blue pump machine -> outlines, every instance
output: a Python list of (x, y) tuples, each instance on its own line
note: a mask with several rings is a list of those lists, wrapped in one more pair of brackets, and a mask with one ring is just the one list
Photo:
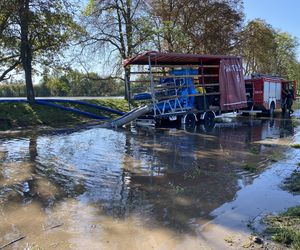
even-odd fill
[[(160, 87), (164, 90), (156, 92), (156, 97), (173, 96), (179, 96), (180, 104), (183, 107), (188, 108), (192, 108), (194, 105), (194, 101), (195, 97), (190, 95), (196, 94), (198, 93), (195, 87), (193, 78), (185, 78), (187, 77), (179, 78), (177, 77), (175, 78), (171, 76), (175, 76), (198, 75), (198, 70), (190, 68), (183, 69), (179, 69), (171, 70), (168, 78), (160, 78), (159, 83)], [(150, 93), (139, 93), (134, 96), (134, 100), (149, 100), (152, 98)], [(168, 103), (166, 109), (170, 109), (176, 107), (176, 101), (172, 98)], [(160, 108), (165, 102), (160, 102), (156, 105)], [(166, 88), (170, 85), (174, 85), (174, 88)], [(166, 89), (163, 89), (165, 85)]]
[[(190, 96), (198, 93), (194, 85), (194, 81), (193, 77), (185, 77), (192, 75), (198, 75), (198, 70), (190, 68), (183, 69), (175, 69), (170, 71), (168, 78), (161, 78), (159, 82), (159, 86), (163, 89), (155, 94), (158, 99), (166, 97), (165, 101), (160, 101), (155, 105), (156, 113), (160, 113), (159, 111), (163, 110), (168, 113), (171, 109), (172, 111), (176, 110), (180, 107), (182, 109), (188, 110), (193, 108), (195, 101), (195, 96)], [(181, 78), (177, 76), (184, 76)], [(171, 97), (169, 100), (166, 98)], [(175, 75), (177, 77), (171, 77)]]

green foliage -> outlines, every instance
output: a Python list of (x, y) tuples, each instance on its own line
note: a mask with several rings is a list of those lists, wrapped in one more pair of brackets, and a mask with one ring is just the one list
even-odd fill
[(200, 176), (201, 176), (202, 172), (200, 168), (197, 167), (195, 168), (191, 171), (189, 172), (185, 172), (184, 177), (184, 179), (194, 179)]
[(256, 164), (251, 163), (247, 163), (243, 165), (242, 168), (250, 172), (256, 172), (257, 171), (257, 167)]
[(94, 10), (95, 10), (96, 7), (95, 2), (94, 0), (89, 0), (87, 5), (84, 10), (82, 14), (85, 16), (87, 16), (92, 15)]
[(120, 110), (125, 112), (129, 111), (129, 109), (127, 101), (123, 99), (120, 99), (108, 98), (106, 99), (99, 99), (89, 100), (90, 103), (95, 103), (93, 104), (101, 105), (115, 109)]
[[(72, 0), (28, 0), (30, 4), (29, 33), (29, 40), (33, 54), (33, 66), (54, 66), (54, 73), (59, 67), (60, 55), (63, 50), (74, 47), (74, 42), (80, 41), (80, 45), (75, 45), (75, 50), (82, 47), (82, 52), (89, 47), (93, 57), (100, 55), (106, 66), (118, 76), (122, 71), (121, 63), (124, 59), (145, 50), (157, 50), (162, 51), (213, 54), (236, 54), (244, 56), (245, 74), (259, 73), (279, 75), (290, 80), (295, 79), (300, 82), (300, 64), (297, 60), (296, 53), (298, 42), (296, 38), (287, 33), (276, 30), (270, 25), (264, 21), (259, 19), (252, 20), (243, 27), (243, 0), (226, 0), (222, 1), (214, 0), (197, 1), (185, 0), (158, 0), (148, 1), (144, 0), (118, 1), (109, 0), (105, 1), (89, 0), (80, 12), (75, 9)], [(88, 95), (123, 94), (124, 90), (123, 84), (113, 79), (103, 80), (96, 73), (83, 74), (74, 70), (61, 74), (53, 74), (49, 76), (49, 72), (44, 72), (42, 84), (34, 87), (39, 96), (50, 95)], [(12, 71), (19, 73), (21, 69), (20, 48), (20, 30), (18, 6), (25, 1), (11, 0), (0, 0), (0, 81), (7, 79)], [(13, 90), (5, 86), (4, 96), (11, 95), (23, 95), (23, 88), (17, 85)], [(83, 67), (86, 59), (82, 57), (83, 53), (78, 56)], [(133, 84), (131, 89), (141, 88)], [(80, 25), (74, 22), (80, 18)]]
[(116, 95), (123, 95), (123, 85), (121, 82), (111, 78), (103, 79), (95, 73), (88, 73), (84, 74), (77, 71), (70, 70), (66, 73), (59, 75), (48, 76), (47, 82), (43, 82), (46, 89), (48, 89), (50, 95), (55, 96), (103, 96), (107, 95), (111, 96)]
[(285, 189), (295, 194), (300, 194), (300, 172), (297, 170), (295, 170), (291, 175), (291, 176), (287, 178), (284, 182), (284, 189)]
[(296, 79), (297, 77), (296, 68), (295, 68), (297, 64), (297, 59), (296, 50), (298, 46), (298, 42), (296, 38), (285, 32), (276, 32), (275, 37), (276, 48), (275, 53), (275, 70), (276, 74), (285, 77), (289, 79)]
[[(79, 35), (83, 31), (81, 27), (74, 22), (73, 18), (71, 1), (65, 0), (55, 0), (51, 1), (45, 0), (29, 0), (29, 13), (26, 12), (26, 21), (28, 24), (28, 41), (32, 55), (33, 64), (38, 64), (49, 65), (57, 62), (57, 55), (62, 49), (68, 47), (70, 42), (75, 40)], [(11, 0), (1, 0), (0, 3), (0, 74), (0, 81), (9, 78), (9, 73), (13, 70), (20, 71), (21, 59), (21, 27), (24, 22), (20, 9), (24, 8), (25, 1)]]
[(246, 75), (254, 73), (264, 73), (262, 74), (272, 73), (271, 64), (276, 45), (275, 40), (275, 32), (273, 28), (268, 24), (264, 21), (260, 19), (256, 19), (249, 22), (244, 28), (240, 35), (241, 43), (241, 51), (240, 51), (243, 55), (244, 62), (246, 66), (245, 69), (245, 73)]
[[(268, 226), (266, 231), (271, 235), (273, 240), (280, 243), (284, 244), (295, 249), (300, 249), (300, 229), (299, 231), (300, 223), (300, 205), (295, 207), (289, 208), (286, 212), (282, 213), (277, 216), (267, 216), (266, 219), (267, 226)], [(295, 194), (300, 194), (300, 172), (296, 169), (286, 181), (285, 179), (283, 188)]]
[(5, 125), (6, 128), (7, 124), (11, 125), (12, 127), (25, 126), (30, 126), (36, 124), (41, 124), (41, 122), (38, 117), (36, 113), (32, 107), (30, 105), (26, 104), (19, 103), (15, 104), (7, 103), (1, 103), (0, 106), (0, 118), (7, 121)]
[[(98, 74), (94, 73), (81, 73), (77, 71), (71, 70), (65, 73), (49, 75), (46, 71), (45, 73), (44, 71), (42, 81), (38, 84), (34, 85), (35, 92), (37, 97), (50, 96), (124, 96), (124, 84), (119, 80), (111, 78), (105, 79), (101, 78)], [(0, 84), (0, 97), (26, 97), (26, 88), (24, 83), (19, 82), (15, 84)]]
[(295, 206), (297, 207), (290, 208), (285, 212), (280, 214), (277, 216), (267, 216), (266, 218), (266, 222), (268, 227), (266, 231), (271, 235), (273, 240), (277, 242), (281, 243), (294, 249), (300, 249), (300, 232), (299, 228), (300, 224), (300, 206)]
[(26, 95), (26, 88), (24, 83), (18, 83), (14, 84), (0, 84), (0, 96), (3, 97), (18, 97), (16, 96), (25, 97)]
[(70, 92), (70, 88), (67, 83), (62, 78), (62, 80), (58, 78), (50, 78), (48, 82), (45, 85), (45, 87), (49, 90), (50, 94), (50, 95), (57, 96), (67, 96)]
[(285, 32), (276, 31), (271, 25), (260, 19), (256, 19), (249, 22), (244, 28), (240, 35), (239, 53), (243, 55), (245, 67), (245, 74), (247, 75), (255, 73), (278, 75), (284, 78), (292, 80), (300, 80), (299, 69), (299, 63), (297, 59), (296, 53), (298, 45), (298, 42), (296, 38)]
[(237, 40), (239, 31), (241, 27), (243, 18), (242, 5), (242, 1), (234, 1), (230, 0), (220, 1), (213, 0), (201, 1), (191, 1), (187, 0), (181, 1), (173, 0), (169, 1), (163, 0), (155, 0), (150, 3), (151, 8), (150, 13), (152, 21), (156, 31), (153, 40), (158, 50), (173, 52), (187, 52), (213, 54), (225, 54), (231, 52), (234, 44)]

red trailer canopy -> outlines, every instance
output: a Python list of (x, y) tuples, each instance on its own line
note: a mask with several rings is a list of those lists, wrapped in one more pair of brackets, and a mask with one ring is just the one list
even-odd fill
[(147, 65), (149, 62), (149, 57), (150, 55), (151, 64), (154, 65), (201, 65), (201, 63), (209, 61), (214, 61), (218, 64), (221, 59), (240, 58), (238, 57), (233, 56), (213, 55), (205, 55), (191, 54), (169, 53), (165, 53), (153, 51), (148, 51), (144, 53), (125, 60), (124, 63), (124, 67), (128, 66), (129, 65)]
[(245, 84), (243, 73), (242, 60), (239, 58), (233, 58), (229, 59), (222, 59), (220, 63), (219, 73), (220, 91), (221, 95), (220, 98), (220, 102), (221, 110), (226, 111), (244, 108), (247, 107)]

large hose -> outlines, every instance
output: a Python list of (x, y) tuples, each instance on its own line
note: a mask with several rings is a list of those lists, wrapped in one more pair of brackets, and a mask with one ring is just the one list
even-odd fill
[[(78, 109), (66, 107), (53, 103), (49, 103), (48, 100), (43, 100), (37, 99), (35, 102), (35, 104), (57, 108), (67, 111), (83, 115), (94, 119), (103, 120), (107, 120), (110, 118), (90, 113), (91, 112), (82, 111)], [(0, 100), (0, 103), (27, 103), (29, 102), (25, 99), (3, 99), (5, 100)], [(67, 103), (67, 100), (66, 101)]]
[(112, 121), (106, 122), (100, 125), (100, 127), (111, 128), (115, 128), (120, 127), (124, 125), (149, 112), (153, 110), (152, 106), (143, 106), (143, 107), (135, 109), (116, 119)]
[(53, 103), (48, 103), (48, 101), (46, 101), (36, 100), (35, 103), (41, 105), (53, 107), (58, 108), (63, 110), (68, 111), (75, 113), (76, 113), (87, 116), (88, 117), (100, 120), (105, 120), (109, 119), (108, 117), (100, 116), (89, 112), (83, 111), (73, 108), (66, 107)]
[(66, 103), (71, 103), (78, 104), (86, 106), (91, 107), (105, 111), (119, 115), (124, 115), (125, 113), (119, 110), (114, 109), (99, 105), (83, 101), (76, 100), (72, 100), (56, 99), (37, 99), (37, 101), (51, 102)]

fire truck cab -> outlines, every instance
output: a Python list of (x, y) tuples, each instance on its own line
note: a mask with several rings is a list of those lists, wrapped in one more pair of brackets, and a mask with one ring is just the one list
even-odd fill
[(265, 113), (272, 115), (276, 109), (282, 109), (282, 112), (284, 112), (291, 106), (292, 100), (295, 100), (296, 96), (296, 81), (287, 81), (279, 77), (270, 76), (262, 75), (252, 75), (251, 79), (245, 79), (246, 88), (246, 92), (248, 108), (247, 110), (249, 111)]

